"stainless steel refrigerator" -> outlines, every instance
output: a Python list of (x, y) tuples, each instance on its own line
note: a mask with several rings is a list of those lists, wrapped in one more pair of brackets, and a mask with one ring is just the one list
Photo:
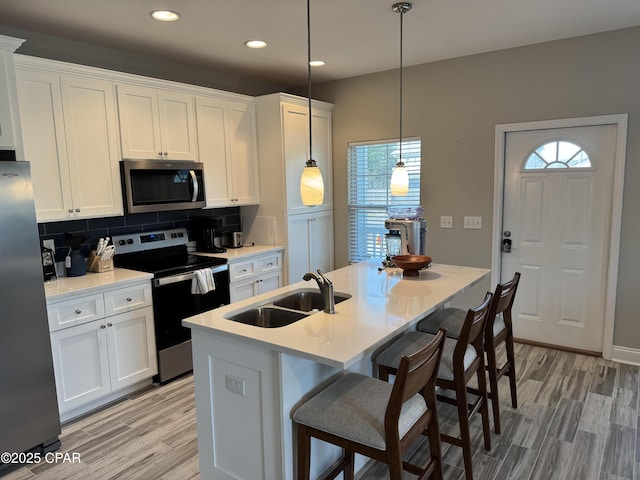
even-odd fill
[[(38, 449), (42, 452), (56, 450), (60, 445), (58, 437), (61, 432), (54, 377), (44, 289), (40, 242), (36, 219), (29, 162), (0, 161), (0, 452), (21, 452)], [(0, 464), (0, 471), (9, 465)]]

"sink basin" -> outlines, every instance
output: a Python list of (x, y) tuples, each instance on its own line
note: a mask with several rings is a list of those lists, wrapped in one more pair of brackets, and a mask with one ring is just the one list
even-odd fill
[(248, 310), (225, 317), (230, 320), (242, 323), (265, 328), (273, 328), (285, 326), (293, 323), (303, 318), (307, 317), (307, 313), (286, 310), (269, 306), (260, 306)]
[[(285, 308), (307, 312), (314, 310), (324, 310), (324, 303), (320, 292), (314, 291), (300, 291), (273, 302), (274, 305)], [(351, 297), (349, 294), (334, 294), (335, 304), (337, 304)]]

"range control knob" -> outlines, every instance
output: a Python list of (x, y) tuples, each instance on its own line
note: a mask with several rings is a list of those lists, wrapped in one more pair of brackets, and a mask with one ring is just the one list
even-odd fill
[(173, 239), (177, 238), (177, 234), (176, 233), (172, 233), (171, 236), (171, 238), (175, 238)]
[(124, 240), (119, 240), (118, 244), (121, 245), (121, 246), (126, 244), (126, 241)]
[(177, 234), (179, 238), (181, 238), (185, 235), (181, 232), (180, 232)]
[(130, 245), (134, 243), (133, 239), (127, 239), (127, 244), (128, 244)]

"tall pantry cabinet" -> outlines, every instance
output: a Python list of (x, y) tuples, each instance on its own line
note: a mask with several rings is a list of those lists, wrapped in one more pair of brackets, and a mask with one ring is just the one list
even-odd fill
[[(323, 204), (314, 206), (306, 206), (302, 204), (299, 187), (302, 171), (308, 158), (309, 138), (308, 98), (279, 93), (256, 98), (256, 114), (260, 168), (260, 180), (261, 202), (256, 211), (256, 217), (267, 217), (275, 222), (275, 243), (285, 245), (285, 280), (286, 284), (300, 281), (305, 273), (319, 268), (326, 272), (334, 269), (333, 220), (331, 110), (334, 105), (317, 101), (312, 102), (313, 155), (322, 173), (325, 189)], [(245, 214), (245, 229), (249, 229), (248, 238), (261, 235), (254, 228), (263, 228), (264, 222), (253, 221)]]

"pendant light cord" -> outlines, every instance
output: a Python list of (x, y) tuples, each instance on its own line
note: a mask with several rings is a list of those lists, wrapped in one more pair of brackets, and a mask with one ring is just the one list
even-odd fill
[(399, 77), (400, 77), (399, 100), (400, 109), (399, 116), (399, 162), (397, 163), (403, 164), (402, 153), (403, 120), (403, 20), (405, 11), (402, 7), (400, 10), (400, 72)]
[(309, 161), (312, 161), (313, 157), (312, 150), (312, 111), (311, 88), (311, 32), (310, 9), (310, 0), (307, 0), (307, 54), (308, 92), (309, 136)]

